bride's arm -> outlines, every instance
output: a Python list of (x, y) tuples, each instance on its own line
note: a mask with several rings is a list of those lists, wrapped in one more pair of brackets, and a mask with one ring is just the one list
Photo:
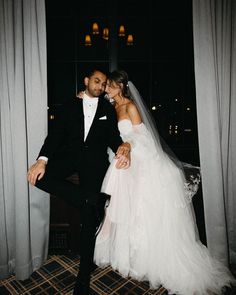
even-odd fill
[(138, 125), (143, 122), (142, 121), (142, 120), (138, 110), (135, 104), (133, 103), (129, 103), (127, 107), (127, 113), (133, 125)]
[(127, 112), (132, 123), (133, 127), (132, 132), (128, 134), (126, 140), (130, 142), (131, 144), (131, 153), (134, 148), (134, 152), (138, 151), (139, 156), (146, 158), (147, 156), (150, 157), (156, 156), (159, 152), (156, 148), (153, 140), (151, 135), (144, 124), (143, 124), (141, 116), (135, 104), (131, 103), (132, 104), (129, 104), (127, 108)]

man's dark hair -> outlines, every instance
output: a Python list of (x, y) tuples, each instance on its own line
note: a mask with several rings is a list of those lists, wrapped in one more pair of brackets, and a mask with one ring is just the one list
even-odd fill
[(97, 71), (101, 72), (107, 76), (108, 74), (108, 72), (103, 69), (99, 68), (94, 68), (89, 70), (88, 70), (85, 76), (86, 77), (90, 78), (93, 74)]

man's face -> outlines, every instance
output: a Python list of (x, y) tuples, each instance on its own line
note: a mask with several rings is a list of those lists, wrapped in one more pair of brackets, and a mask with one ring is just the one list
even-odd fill
[(99, 71), (96, 71), (90, 78), (86, 77), (84, 83), (85, 81), (86, 91), (87, 95), (91, 97), (97, 97), (101, 95), (105, 90), (107, 77), (106, 76), (106, 75)]

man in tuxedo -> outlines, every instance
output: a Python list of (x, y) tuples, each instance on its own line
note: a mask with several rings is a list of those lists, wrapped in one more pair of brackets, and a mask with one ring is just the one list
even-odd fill
[[(94, 70), (84, 78), (85, 90), (83, 99), (75, 98), (64, 105), (61, 117), (56, 120), (53, 127), (49, 132), (40, 151), (37, 161), (29, 168), (28, 175), (28, 181), (33, 185), (49, 193), (62, 198), (79, 208), (81, 217), (81, 230), (80, 234), (81, 238), (80, 269), (77, 278), (73, 295), (85, 295), (89, 294), (90, 275), (93, 263), (96, 230), (101, 222), (104, 215), (104, 206), (109, 196), (100, 192), (101, 185), (109, 164), (107, 150), (108, 146), (116, 153), (118, 169), (128, 168), (130, 164), (130, 147), (129, 143), (123, 143), (118, 130), (116, 112), (112, 105), (105, 99), (100, 97), (104, 92), (106, 84), (106, 76), (101, 70)], [(79, 185), (74, 184), (66, 179), (75, 172), (78, 172), (79, 178)]]

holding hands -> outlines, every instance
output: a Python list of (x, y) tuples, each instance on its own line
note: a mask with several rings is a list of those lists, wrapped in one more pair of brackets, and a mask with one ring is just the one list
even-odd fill
[(128, 142), (124, 142), (119, 146), (117, 151), (116, 156), (117, 161), (116, 166), (117, 169), (126, 169), (130, 167), (130, 153), (131, 147), (129, 143)]

